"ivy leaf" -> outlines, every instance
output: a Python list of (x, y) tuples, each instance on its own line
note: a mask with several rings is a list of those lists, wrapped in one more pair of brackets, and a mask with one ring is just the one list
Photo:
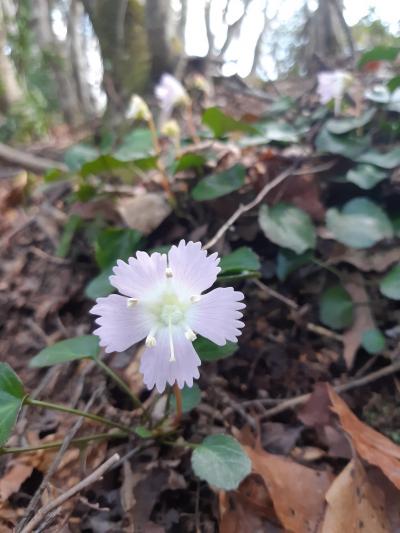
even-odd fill
[(357, 162), (370, 164), (382, 168), (390, 170), (400, 165), (400, 148), (397, 147), (385, 153), (381, 153), (374, 150), (370, 150), (357, 158)]
[(206, 162), (206, 158), (200, 154), (192, 153), (186, 153), (179, 158), (176, 162), (174, 168), (174, 173), (176, 173), (190, 169), (198, 169), (203, 167)]
[(80, 171), (83, 164), (89, 161), (91, 161), (97, 158), (99, 154), (99, 150), (92, 146), (83, 143), (73, 146), (66, 151), (64, 157), (64, 161), (71, 171), (76, 172)]
[(320, 321), (325, 325), (333, 329), (338, 330), (348, 327), (352, 324), (353, 318), (353, 303), (351, 297), (341, 285), (337, 285), (327, 289), (322, 294), (319, 303), (319, 313)]
[(244, 246), (223, 257), (219, 264), (221, 271), (219, 274), (220, 277), (224, 275), (231, 275), (236, 273), (240, 273), (244, 271), (258, 271), (261, 267), (259, 257), (251, 248)]
[(314, 226), (308, 214), (295, 206), (283, 203), (280, 203), (270, 208), (266, 205), (262, 205), (259, 211), (259, 223), (262, 230), (267, 238), (276, 244), (300, 254), (311, 248), (315, 248), (316, 242), (316, 235)]
[(351, 131), (362, 127), (369, 123), (375, 114), (376, 110), (372, 108), (366, 110), (363, 114), (358, 117), (343, 118), (331, 119), (326, 122), (326, 127), (329, 132), (333, 134), (339, 135), (347, 133)]
[(209, 176), (201, 180), (197, 184), (192, 190), (191, 194), (193, 199), (197, 201), (201, 201), (212, 200), (228, 194), (241, 188), (244, 184), (246, 174), (246, 170), (244, 166), (240, 164), (238, 164), (223, 172)]
[(387, 177), (387, 173), (381, 170), (375, 166), (367, 164), (358, 164), (355, 168), (348, 171), (346, 175), (346, 180), (354, 184), (363, 189), (367, 190), (372, 188)]
[(239, 443), (232, 437), (225, 435), (213, 435), (206, 438), (193, 452), (191, 461), (194, 472), (199, 478), (204, 480), (214, 487), (225, 490), (232, 490), (237, 488), (240, 483), (251, 471), (251, 462)]
[(26, 395), (23, 385), (19, 378), (9, 365), (5, 363), (0, 363), (0, 448), (6, 443), (11, 434)]
[(99, 340), (97, 336), (93, 335), (86, 335), (60, 341), (44, 349), (31, 359), (29, 366), (35, 368), (39, 368), (52, 366), (58, 364), (86, 358), (96, 358), (99, 352)]
[(373, 355), (381, 353), (385, 349), (386, 345), (386, 341), (384, 336), (380, 330), (376, 329), (370, 329), (363, 332), (361, 343), (362, 346), (368, 353)]
[(198, 336), (198, 337), (193, 344), (194, 348), (202, 361), (214, 361), (226, 358), (236, 352), (238, 348), (238, 344), (228, 341), (225, 345), (221, 346), (217, 345), (211, 341), (203, 337)]
[(400, 300), (400, 263), (391, 269), (381, 280), (379, 286), (380, 292), (385, 296), (391, 299), (396, 300)]
[(329, 209), (326, 215), (327, 227), (333, 234), (338, 241), (348, 246), (359, 249), (368, 248), (385, 238), (389, 238), (393, 237), (393, 229), (390, 220), (384, 211), (376, 204), (366, 198), (356, 198), (346, 203), (341, 212), (334, 208)]
[(239, 121), (228, 115), (227, 115), (217, 107), (213, 107), (205, 110), (202, 117), (202, 123), (210, 128), (216, 138), (222, 137), (231, 132), (236, 131), (247, 133), (257, 133), (257, 130), (251, 126), (241, 121)]
[(369, 148), (370, 142), (370, 137), (357, 137), (353, 135), (342, 135), (340, 136), (330, 133), (326, 127), (323, 127), (320, 131), (316, 138), (315, 143), (316, 148), (319, 152), (337, 154), (352, 160), (355, 160)]

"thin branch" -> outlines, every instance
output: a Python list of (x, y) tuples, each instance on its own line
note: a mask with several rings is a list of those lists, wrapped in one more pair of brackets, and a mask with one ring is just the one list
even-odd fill
[(48, 514), (53, 512), (61, 506), (72, 497), (92, 484), (102, 478), (103, 474), (113, 466), (120, 458), (119, 454), (116, 453), (95, 470), (88, 476), (55, 499), (40, 509), (34, 517), (24, 528), (20, 533), (30, 533), (35, 530)]
[(24, 152), (23, 151), (6, 145), (0, 142), (0, 159), (8, 162), (9, 163), (18, 165), (25, 169), (32, 170), (38, 172), (45, 172), (49, 170), (55, 169), (67, 172), (68, 168), (64, 163), (40, 157)]
[[(400, 361), (397, 361), (385, 367), (360, 378), (333, 387), (335, 391), (339, 393), (343, 392), (366, 385), (379, 379), (390, 375), (400, 371)], [(312, 393), (308, 393), (286, 400), (281, 401), (278, 405), (264, 412), (261, 418), (269, 418), (289, 409), (292, 409), (307, 402)], [(254, 404), (262, 404), (264, 399), (254, 400)], [(246, 405), (250, 405), (250, 402), (246, 402)]]

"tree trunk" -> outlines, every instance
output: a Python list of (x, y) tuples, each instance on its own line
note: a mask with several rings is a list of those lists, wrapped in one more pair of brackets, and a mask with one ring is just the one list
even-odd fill
[[(174, 22), (171, 17), (172, 13), (171, 7), (169, 1), (163, 0), (146, 0), (146, 26), (151, 57), (151, 75), (152, 81), (157, 82), (163, 72), (172, 72), (177, 64), (177, 59), (176, 55), (174, 56), (171, 44), (176, 28), (174, 28)], [(183, 54), (184, 48), (184, 44), (178, 42), (179, 36), (175, 40), (177, 52), (180, 47)]]
[(50, 68), (55, 80), (58, 89), (61, 108), (66, 121), (70, 124), (76, 126), (82, 122), (82, 116), (77, 87), (72, 69), (72, 62), (69, 53), (71, 49), (71, 38), (68, 32), (66, 40), (62, 42), (54, 35), (51, 24), (51, 7), (50, 0), (36, 0), (36, 8), (33, 12), (36, 20), (34, 20), (38, 44)]
[(70, 55), (72, 59), (72, 68), (74, 77), (78, 91), (78, 95), (80, 103), (85, 115), (89, 119), (95, 115), (95, 107), (89, 84), (87, 79), (88, 61), (85, 53), (85, 44), (82, 32), (82, 28), (84, 23), (84, 9), (82, 3), (78, 0), (71, 0), (68, 24), (68, 33), (70, 36)]
[(7, 42), (7, 23), (4, 11), (3, 2), (0, 2), (0, 104), (2, 112), (7, 112), (12, 105), (22, 100), (24, 95), (18, 80), (15, 67), (9, 55), (5, 53)]
[(130, 98), (133, 93), (143, 93), (149, 84), (151, 66), (148, 39), (145, 27), (145, 11), (139, 0), (119, 0), (115, 2), (108, 0), (83, 0), (85, 9), (89, 16), (93, 27), (99, 41), (104, 70), (103, 85), (108, 98), (106, 115), (122, 114), (125, 109)]

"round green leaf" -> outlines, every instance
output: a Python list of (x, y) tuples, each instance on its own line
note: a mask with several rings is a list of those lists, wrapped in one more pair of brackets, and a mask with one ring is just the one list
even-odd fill
[(250, 125), (237, 120), (230, 116), (225, 114), (223, 111), (216, 107), (212, 107), (205, 110), (202, 117), (202, 123), (210, 128), (216, 138), (222, 137), (230, 132), (237, 131), (248, 133), (255, 133), (257, 130)]
[(385, 153), (378, 152), (373, 150), (369, 150), (358, 157), (357, 161), (361, 163), (365, 163), (377, 166), (381, 168), (388, 169), (392, 169), (400, 165), (400, 148), (397, 147)]
[(215, 199), (226, 195), (239, 189), (244, 185), (246, 170), (244, 166), (240, 164), (237, 164), (225, 171), (220, 173), (211, 175), (199, 181), (195, 187), (193, 188), (191, 193), (194, 200), (199, 201), (203, 201)]
[(379, 287), (382, 294), (388, 298), (396, 300), (400, 300), (400, 263), (391, 269), (383, 278), (380, 282)]
[(371, 120), (374, 115), (376, 110), (372, 108), (367, 110), (363, 114), (358, 117), (340, 118), (331, 119), (327, 121), (326, 126), (329, 132), (338, 135), (343, 134), (362, 127), (366, 125)]
[(333, 329), (341, 329), (351, 326), (353, 319), (353, 303), (351, 297), (343, 287), (339, 285), (328, 288), (322, 294), (319, 303), (319, 313), (320, 321), (325, 325)]
[(238, 344), (228, 341), (225, 345), (221, 346), (217, 345), (209, 340), (203, 337), (199, 337), (194, 341), (193, 345), (201, 360), (204, 361), (214, 361), (226, 358), (233, 354), (238, 348)]
[[(189, 412), (200, 404), (201, 400), (201, 390), (197, 384), (193, 384), (192, 388), (185, 385), (181, 391), (182, 399), (182, 409), (183, 413)], [(176, 411), (176, 400), (174, 396), (171, 403), (171, 411), (174, 412)]]
[(393, 228), (389, 218), (381, 208), (367, 198), (356, 198), (345, 204), (341, 212), (334, 208), (329, 209), (326, 215), (327, 227), (333, 234), (338, 241), (348, 246), (361, 249), (370, 247), (385, 238), (389, 238), (393, 237)]
[(222, 258), (219, 265), (221, 269), (219, 276), (221, 276), (244, 271), (255, 271), (260, 269), (261, 267), (258, 255), (252, 250), (248, 247), (244, 246), (239, 248), (230, 254), (227, 255)]
[(316, 149), (320, 152), (325, 153), (330, 153), (340, 155), (349, 159), (355, 160), (369, 148), (370, 142), (370, 138), (366, 136), (364, 137), (358, 137), (353, 134), (341, 135), (340, 136), (330, 133), (325, 125), (320, 131), (315, 140)]
[(285, 281), (288, 276), (295, 271), (301, 267), (305, 265), (310, 263), (313, 257), (313, 252), (309, 251), (299, 255), (291, 251), (292, 250), (280, 249), (277, 257), (276, 270), (276, 275), (280, 281)]
[(245, 453), (240, 445), (234, 438), (224, 435), (214, 435), (206, 438), (193, 452), (191, 461), (194, 472), (200, 478), (206, 481), (211, 485), (217, 488), (225, 490), (232, 490), (237, 488), (240, 483), (251, 471), (251, 461)]
[(283, 203), (280, 203), (271, 208), (266, 205), (262, 205), (259, 211), (259, 224), (266, 237), (276, 244), (300, 254), (311, 248), (315, 248), (316, 242), (316, 236), (315, 229), (308, 214), (297, 207)]
[(381, 331), (377, 329), (365, 330), (362, 336), (361, 346), (370, 354), (378, 354), (382, 352), (385, 348), (386, 344), (385, 338)]
[(95, 358), (99, 352), (99, 341), (97, 336), (91, 335), (87, 335), (61, 341), (44, 349), (30, 361), (30, 367), (46, 367), (75, 360), (86, 358)]
[(111, 267), (102, 271), (86, 285), (85, 290), (85, 294), (89, 299), (95, 300), (100, 297), (104, 297), (112, 293), (115, 289), (111, 284), (109, 280), (110, 277), (113, 273), (113, 268)]
[(372, 165), (364, 164), (358, 164), (355, 168), (348, 171), (346, 175), (346, 180), (353, 183), (359, 187), (366, 190), (370, 189), (386, 178), (387, 173), (383, 171)]
[(0, 448), (6, 443), (10, 435), (15, 424), (26, 394), (22, 383), (18, 377), (9, 365), (5, 363), (0, 363)]

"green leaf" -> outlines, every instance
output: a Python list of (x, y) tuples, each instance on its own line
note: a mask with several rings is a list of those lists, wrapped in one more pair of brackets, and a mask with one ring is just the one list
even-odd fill
[(68, 362), (85, 358), (95, 358), (99, 352), (99, 341), (97, 336), (93, 335), (85, 335), (61, 341), (60, 341), (44, 349), (30, 361), (30, 367), (38, 368), (51, 366), (57, 364)]
[(251, 126), (241, 121), (236, 120), (232, 117), (227, 115), (217, 107), (213, 107), (205, 110), (202, 116), (202, 123), (210, 128), (216, 138), (222, 137), (231, 132), (236, 131), (247, 133), (255, 133), (258, 131)]
[(266, 138), (266, 142), (298, 143), (299, 141), (299, 135), (296, 129), (291, 125), (285, 122), (281, 121), (275, 121), (263, 124), (263, 132)]
[(91, 161), (97, 158), (99, 154), (98, 149), (92, 146), (85, 144), (78, 144), (73, 146), (66, 151), (64, 157), (64, 161), (71, 171), (76, 172), (80, 171), (83, 164), (89, 161)]
[(387, 173), (383, 171), (372, 165), (364, 164), (358, 164), (355, 168), (348, 171), (346, 175), (346, 180), (352, 183), (365, 190), (371, 189), (387, 177)]
[(339, 285), (328, 288), (322, 294), (319, 303), (319, 313), (320, 321), (325, 325), (333, 329), (341, 329), (351, 326), (353, 319), (353, 303), (351, 297), (343, 287)]
[(376, 329), (371, 329), (363, 332), (362, 336), (361, 345), (368, 353), (373, 355), (381, 353), (385, 349), (386, 345), (386, 341), (384, 336), (380, 330)]
[(259, 211), (259, 224), (266, 237), (276, 244), (300, 254), (311, 248), (315, 248), (316, 242), (316, 235), (314, 226), (308, 214), (295, 206), (283, 203), (280, 203), (271, 208), (266, 205), (262, 205)]
[(334, 208), (329, 209), (326, 215), (327, 227), (338, 241), (348, 246), (359, 249), (368, 248), (385, 238), (389, 238), (393, 237), (393, 229), (390, 220), (384, 211), (376, 204), (366, 198), (356, 198), (346, 203), (341, 212)]
[(387, 88), (389, 89), (389, 91), (393, 93), (396, 89), (400, 87), (400, 75), (396, 75), (398, 76), (394, 76), (387, 84)]
[(68, 177), (67, 173), (59, 169), (49, 169), (44, 175), (44, 181), (47, 183), (53, 183), (59, 181)]
[(238, 350), (238, 343), (228, 342), (222, 346), (217, 345), (209, 340), (203, 337), (198, 336), (198, 337), (193, 344), (194, 348), (202, 361), (214, 361), (227, 358)]
[(194, 153), (186, 153), (177, 160), (175, 164), (174, 173), (176, 173), (190, 169), (195, 169), (202, 168), (206, 162), (206, 158), (204, 156)]
[(114, 154), (115, 158), (121, 161), (129, 161), (140, 158), (146, 158), (150, 155), (152, 155), (154, 150), (152, 136), (150, 130), (146, 128), (136, 128), (124, 137), (122, 144)]
[(95, 300), (100, 297), (104, 297), (112, 293), (116, 289), (109, 283), (109, 278), (113, 273), (112, 268), (114, 267), (110, 267), (101, 272), (94, 278), (88, 283), (85, 289), (85, 294), (89, 299)]
[(237, 488), (240, 483), (251, 471), (251, 462), (238, 442), (232, 437), (225, 435), (213, 435), (207, 437), (193, 452), (191, 461), (194, 472), (201, 479), (206, 481), (211, 485), (217, 488), (225, 490), (232, 490)]
[(131, 229), (110, 227), (101, 231), (95, 243), (95, 255), (97, 264), (100, 268), (105, 269), (115, 264), (117, 259), (121, 259), (125, 260), (132, 255), (137, 249), (141, 239), (141, 235), (138, 231)]
[(386, 153), (382, 153), (371, 150), (361, 155), (357, 158), (357, 162), (370, 164), (386, 169), (392, 169), (400, 165), (400, 148), (397, 147)]
[[(187, 413), (199, 405), (201, 401), (201, 391), (197, 384), (193, 384), (192, 388), (185, 385), (181, 391), (182, 399), (182, 409), (183, 413)], [(170, 412), (176, 412), (176, 400), (173, 396), (170, 408)]]
[(74, 235), (80, 226), (82, 222), (80, 215), (72, 214), (68, 219), (64, 227), (62, 235), (56, 251), (56, 256), (59, 257), (64, 258), (68, 255)]
[(258, 255), (252, 250), (248, 247), (243, 246), (239, 248), (233, 252), (227, 255), (222, 258), (219, 265), (221, 269), (219, 276), (246, 271), (258, 271), (261, 267)]
[(277, 257), (276, 272), (277, 276), (280, 281), (285, 281), (288, 276), (295, 271), (305, 265), (310, 263), (313, 257), (313, 252), (309, 250), (299, 255), (294, 252), (290, 250), (284, 249), (280, 249)]
[(111, 174), (116, 170), (120, 168), (125, 168), (127, 165), (127, 163), (119, 160), (112, 156), (108, 154), (103, 154), (95, 159), (87, 162), (82, 165), (80, 174), (84, 177), (91, 175), (97, 175), (105, 173), (109, 173)]
[(360, 58), (358, 63), (358, 67), (360, 68), (369, 62), (374, 61), (395, 61), (400, 51), (400, 47), (384, 46), (380, 45), (362, 54)]
[(387, 297), (394, 300), (400, 300), (400, 263), (391, 269), (382, 279), (379, 284), (379, 288), (382, 294)]
[(192, 190), (191, 194), (193, 199), (197, 201), (203, 201), (215, 199), (228, 194), (239, 189), (244, 185), (246, 173), (246, 169), (242, 164), (237, 164), (223, 172), (209, 176), (201, 180), (197, 184)]
[(12, 431), (26, 395), (23, 385), (19, 378), (8, 364), (4, 363), (0, 363), (0, 448), (6, 443)]
[(369, 123), (375, 114), (376, 110), (372, 108), (366, 110), (363, 114), (358, 117), (342, 118), (338, 118), (327, 120), (326, 127), (329, 132), (333, 134), (339, 135), (347, 133), (351, 131), (362, 127)]
[(320, 131), (316, 138), (315, 143), (316, 148), (319, 152), (337, 154), (352, 160), (355, 160), (369, 148), (370, 142), (370, 137), (357, 137), (350, 134), (338, 136), (329, 132), (325, 126)]

